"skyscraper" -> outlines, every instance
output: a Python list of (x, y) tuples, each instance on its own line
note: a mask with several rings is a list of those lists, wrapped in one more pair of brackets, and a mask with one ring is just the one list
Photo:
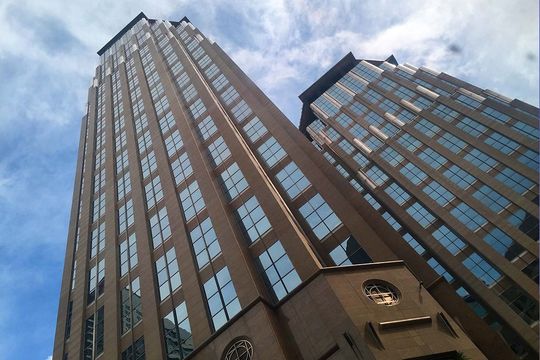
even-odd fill
[[(216, 44), (209, 40), (185, 18), (178, 22), (151, 20), (141, 13), (99, 51), (100, 61), (89, 91), (87, 112), (83, 119), (53, 359), (266, 359), (374, 359), (417, 358), (428, 355), (446, 359), (458, 357), (460, 352), (475, 359), (484, 357), (461, 328), (433, 298), (387, 244), (400, 242), (399, 235), (362, 201), (348, 199), (349, 189), (341, 186), (335, 170)], [(444, 293), (446, 285), (435, 278), (428, 286)]]
[(384, 61), (357, 60), (350, 52), (300, 96), (303, 106), (300, 130), (351, 185), (350, 191), (367, 200), (402, 236), (402, 241), (416, 252), (398, 253), (420, 277), (428, 275), (415, 265), (424, 261), (436, 272), (445, 278), (464, 301), (493, 329), (499, 332), (518, 355), (533, 358), (538, 356), (538, 108), (477, 87), (449, 75), (409, 65), (399, 65), (393, 55)]

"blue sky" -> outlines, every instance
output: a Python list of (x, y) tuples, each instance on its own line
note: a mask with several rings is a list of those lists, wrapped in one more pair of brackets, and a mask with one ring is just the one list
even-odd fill
[(195, 1), (131, 1), (1, 0), (0, 5), (0, 359), (48, 359), (52, 349), (71, 200), (80, 124), (89, 85), (98, 59), (95, 52), (142, 10), (148, 17), (176, 20), (186, 16), (207, 35), (215, 40), (270, 97), (294, 123), (298, 122), (301, 105), (297, 96), (350, 50), (359, 58), (382, 59), (393, 53), (399, 62), (422, 65), (463, 78), (480, 87), (493, 89), (505, 95), (538, 105), (538, 0), (522, 0), (388, 1), (310, 1), (306, 0), (260, 1)]

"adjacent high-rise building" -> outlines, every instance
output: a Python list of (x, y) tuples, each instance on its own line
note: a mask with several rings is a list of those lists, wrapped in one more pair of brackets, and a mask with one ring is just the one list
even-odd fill
[(461, 298), (493, 329), (497, 331), (520, 357), (536, 359), (538, 355), (538, 171), (539, 109), (518, 100), (513, 100), (489, 90), (484, 90), (444, 73), (408, 65), (399, 65), (393, 55), (384, 61), (358, 60), (350, 53), (299, 96), (303, 103), (300, 130), (349, 183), (351, 196), (364, 197), (402, 237), (402, 242), (411, 248), (396, 252), (422, 278), (430, 273), (420, 266), (427, 264), (447, 281)]
[[(403, 240), (363, 198), (355, 197), (340, 175), (214, 42), (210, 41), (185, 18), (178, 22), (151, 20), (141, 13), (99, 51), (100, 62), (89, 90), (87, 112), (83, 118), (53, 359), (132, 359), (424, 359), (485, 358), (465, 333), (475, 329), (489, 340), (489, 327), (476, 319), (468, 306), (458, 322), (430, 294), (447, 294), (449, 301), (460, 298), (437, 274), (421, 283), (391, 247)], [(493, 342), (493, 358), (512, 353)], [(484, 353), (491, 357), (488, 343), (477, 342)]]

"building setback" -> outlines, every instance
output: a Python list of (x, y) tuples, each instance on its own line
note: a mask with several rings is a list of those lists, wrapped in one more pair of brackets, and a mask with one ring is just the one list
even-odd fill
[[(358, 60), (350, 53), (299, 96), (303, 103), (300, 130), (349, 183), (350, 192), (366, 199), (402, 237), (402, 242), (411, 247), (406, 251), (393, 250), (422, 278), (428, 274), (419, 264), (426, 263), (447, 281), (457, 294), (522, 358), (538, 359), (538, 108), (477, 87), (444, 73), (408, 65), (399, 65), (393, 55), (384, 61)], [(446, 303), (442, 297), (433, 295), (442, 305)], [(452, 315), (460, 316), (445, 306)]]
[[(476, 359), (485, 358), (456, 321), (434, 300), (427, 289), (460, 299), (437, 274), (422, 285), (389, 245), (402, 243), (400, 237), (362, 198), (350, 199), (350, 189), (336, 171), (215, 43), (209, 40), (185, 18), (178, 22), (151, 20), (141, 13), (99, 52), (100, 62), (89, 90), (87, 113), (83, 119), (53, 358), (58, 360), (83, 359), (381, 359), (458, 358), (463, 355)], [(488, 326), (479, 327), (489, 333)]]

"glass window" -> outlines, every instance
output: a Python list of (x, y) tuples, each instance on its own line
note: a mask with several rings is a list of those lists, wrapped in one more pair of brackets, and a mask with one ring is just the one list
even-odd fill
[(534, 183), (517, 172), (510, 168), (506, 167), (495, 176), (496, 179), (519, 194), (523, 194), (530, 188), (534, 185)]
[(190, 111), (193, 117), (193, 119), (196, 119), (202, 115), (206, 110), (206, 108), (204, 104), (201, 99), (199, 99), (193, 103), (189, 108)]
[(122, 200), (126, 194), (128, 194), (131, 190), (131, 184), (129, 172), (128, 172), (123, 176), (118, 178), (117, 183), (117, 188), (118, 200)]
[(474, 197), (481, 202), (491, 210), (496, 213), (500, 212), (510, 204), (511, 204), (510, 200), (509, 200), (494, 190), (490, 187), (486, 185), (482, 185), (478, 190), (473, 193), (473, 197)]
[(290, 162), (287, 166), (284, 167), (281, 171), (276, 174), (277, 179), (286, 192), (290, 199), (294, 199), (307, 188), (311, 185), (307, 179), (302, 172), (294, 162)]
[(239, 103), (232, 108), (232, 112), (234, 117), (235, 118), (237, 123), (240, 123), (248, 117), (252, 112), (251, 108), (250, 108), (244, 100), (241, 100)]
[(92, 360), (103, 352), (104, 342), (104, 306), (98, 309), (96, 313), (87, 318), (85, 324), (85, 336), (83, 354), (83, 360)]
[(467, 189), (469, 187), (474, 183), (476, 179), (470, 174), (456, 165), (451, 165), (448, 169), (444, 171), (443, 175), (458, 186), (463, 189)]
[(199, 223), (190, 233), (190, 237), (194, 252), (197, 260), (198, 268), (201, 269), (205, 266), (212, 260), (221, 254), (221, 249), (210, 218), (207, 218)]
[(243, 175), (236, 162), (225, 169), (220, 175), (222, 187), (226, 190), (226, 194), (229, 200), (233, 200), (235, 198), (246, 189), (248, 188), (248, 184)]
[(427, 178), (427, 174), (414, 165), (412, 163), (408, 162), (400, 169), (400, 173), (401, 173), (410, 181), (415, 185), (419, 184)]
[(368, 113), (369, 111), (366, 106), (361, 103), (357, 101), (356, 101), (349, 105), (350, 110), (355, 114), (358, 115), (363, 115)]
[(349, 93), (345, 91), (341, 88), (334, 84), (326, 91), (327, 94), (331, 96), (331, 97), (342, 105), (345, 105), (351, 101), (353, 96)]
[(520, 146), (518, 143), (497, 132), (492, 132), (484, 141), (485, 143), (498, 150), (506, 155), (509, 155), (518, 149)]
[(145, 187), (145, 194), (147, 209), (150, 209), (158, 202), (163, 198), (163, 193), (159, 175), (158, 175), (150, 181)]
[[(536, 125), (536, 127), (531, 126), (521, 121), (517, 120), (516, 120), (514, 124), (510, 126), (515, 130), (521, 134), (526, 136), (536, 141), (538, 140), (538, 125)], [(516, 110), (520, 111), (519, 109)]]
[(122, 360), (144, 360), (145, 358), (145, 350), (144, 339), (145, 338), (141, 337), (138, 339), (124, 351), (122, 353)]
[(472, 109), (474, 109), (478, 108), (481, 104), (480, 102), (468, 96), (463, 94), (460, 94), (454, 99), (458, 102)]
[(399, 142), (403, 147), (407, 148), (410, 152), (414, 152), (415, 151), (420, 147), (422, 146), (422, 142), (417, 139), (413, 136), (407, 133), (402, 134), (397, 140), (398, 144)]
[(96, 289), (97, 291), (97, 296), (102, 295), (104, 290), (105, 264), (105, 260), (101, 259), (96, 265), (92, 267), (88, 273), (88, 284), (87, 303), (90, 304), (95, 300), (96, 296)]
[(438, 140), (438, 142), (452, 152), (456, 154), (457, 154), (464, 149), (467, 145), (466, 143), (459, 139), (455, 136), (449, 133), (444, 133)]
[(198, 124), (199, 133), (203, 140), (206, 140), (210, 138), (217, 130), (217, 129), (213, 120), (210, 116), (208, 116)]
[(423, 191), (439, 204), (439, 205), (443, 207), (453, 200), (456, 197), (451, 192), (439, 183), (433, 180), (423, 188)]
[(370, 194), (369, 193), (365, 193), (363, 197), (375, 210), (379, 210), (381, 208), (381, 204)]
[(187, 103), (198, 95), (198, 94), (193, 84), (191, 84), (183, 90), (182, 93), (184, 97), (186, 103)]
[(244, 130), (249, 139), (252, 143), (256, 142), (258, 140), (268, 132), (266, 128), (258, 118), (259, 117), (255, 117), (244, 126)]
[(221, 94), (222, 101), (223, 100), (227, 106), (228, 105), (229, 105), (236, 100), (239, 96), (238, 92), (236, 90), (233, 86), (231, 86)]
[(397, 87), (398, 85), (397, 83), (385, 77), (381, 77), (381, 80), (376, 84), (380, 87), (388, 91), (391, 91), (392, 89)]
[(468, 134), (477, 138), (479, 137), (489, 129), (480, 123), (468, 117), (464, 117), (458, 122), (457, 122), (456, 126)]
[(274, 137), (271, 137), (261, 145), (259, 147), (257, 150), (264, 160), (266, 164), (270, 167), (272, 167), (276, 164), (283, 158), (287, 155), (284, 150)]
[(397, 184), (393, 182), (391, 184), (386, 187), (385, 191), (397, 204), (402, 205), (408, 201), (411, 197), (404, 189)]
[(320, 194), (316, 194), (298, 209), (311, 228), (318, 239), (323, 240), (328, 235), (341, 225), (341, 221), (322, 197)]
[(73, 308), (73, 301), (70, 301), (68, 305), (67, 311), (66, 314), (65, 336), (65, 339), (69, 339), (71, 331), (72, 312)]
[(446, 121), (450, 122), (457, 118), (460, 114), (458, 112), (445, 105), (441, 104), (440, 104), (431, 110), (433, 114)]
[(150, 218), (150, 225), (152, 238), (153, 248), (157, 248), (171, 236), (171, 232), (166, 208), (164, 207)]
[(327, 117), (331, 117), (335, 115), (339, 112), (339, 108), (332, 102), (329, 100), (323, 95), (322, 95), (313, 102), (314, 106), (315, 104), (326, 116)]
[(205, 75), (206, 73), (207, 78), (211, 79), (212, 78), (219, 72), (219, 68), (214, 64), (213, 64), (205, 70)]
[(208, 146), (209, 152), (213, 160), (215, 166), (219, 166), (222, 162), (226, 160), (231, 154), (229, 149), (221, 136), (218, 138)]
[(262, 253), (259, 257), (259, 261), (267, 280), (277, 299), (280, 300), (298, 286), (301, 282), (300, 278), (279, 240)]
[[(366, 136), (369, 135), (369, 132), (363, 127), (356, 123), (349, 129), (349, 131), (355, 138), (361, 139)], [(335, 140), (337, 139), (333, 139), (331, 140)]]
[(509, 116), (498, 111), (490, 107), (486, 106), (484, 110), (482, 110), (482, 114), (487, 116), (494, 120), (502, 123), (505, 124), (510, 120)]
[(388, 147), (380, 153), (380, 156), (388, 163), (392, 166), (395, 167), (404, 161), (404, 157), (392, 148)]
[(146, 150), (152, 146), (152, 138), (150, 135), (150, 131), (146, 130), (142, 135), (137, 138), (137, 145), (139, 148), (139, 154), (143, 154)]
[(346, 87), (350, 90), (355, 93), (359, 93), (364, 90), (365, 86), (362, 82), (358, 81), (355, 77), (348, 73), (343, 77), (339, 80), (339, 83)]
[(119, 246), (120, 268), (120, 277), (124, 276), (129, 271), (133, 269), (138, 263), (137, 246), (135, 232), (126, 239), (121, 242)]
[(434, 150), (430, 148), (426, 148), (419, 153), (418, 156), (421, 159), (429, 165), (436, 170), (443, 166), (447, 161), (447, 159)]
[(441, 225), (439, 228), (432, 233), (433, 237), (437, 240), (453, 255), (455, 255), (467, 247), (465, 243), (462, 239), (447, 227), (445, 225)]
[(99, 224), (96, 228), (92, 230), (91, 237), (91, 258), (92, 258), (104, 250), (105, 246), (105, 228), (106, 226), (104, 221), (103, 223)]
[(509, 260), (513, 260), (513, 258), (519, 254), (524, 250), (522, 246), (514, 242), (512, 238), (498, 228), (494, 228), (484, 236), (483, 240), (487, 243), (496, 251), (500, 254), (504, 256)]
[(198, 213), (205, 208), (205, 203), (197, 181), (194, 181), (185, 189), (180, 193), (180, 198), (186, 222), (192, 218)]
[(373, 261), (369, 256), (360, 246), (356, 240), (353, 236), (349, 236), (335, 248), (329, 253), (336, 266), (346, 265), (368, 263)]
[(361, 63), (359, 63), (351, 70), (355, 75), (359, 76), (369, 82), (370, 82), (376, 79), (380, 76), (379, 72), (373, 70), (365, 65)]
[(166, 346), (167, 360), (174, 360), (183, 359), (193, 351), (194, 347), (191, 330), (188, 314), (185, 302), (183, 302), (163, 318), (164, 338), (165, 344)]
[(538, 171), (538, 170), (539, 158), (538, 160), (539, 155), (538, 152), (528, 149), (526, 149), (518, 158), (519, 162), (536, 171)]
[(157, 167), (155, 155), (153, 149), (151, 152), (147, 154), (144, 158), (141, 159), (141, 166), (143, 175), (143, 179), (145, 179), (152, 173), (157, 169)]
[(491, 157), (477, 149), (473, 148), (463, 158), (483, 171), (486, 172), (490, 171), (493, 168), (498, 165), (497, 161)]
[(420, 118), (417, 122), (414, 127), (425, 135), (431, 138), (432, 138), (441, 131), (441, 128), (426, 119), (422, 118)]
[(433, 269), (436, 272), (441, 276), (443, 277), (450, 283), (454, 280), (453, 276), (435, 259), (434, 258), (430, 258), (427, 262)]
[(94, 194), (92, 221), (94, 222), (103, 216), (105, 212), (105, 208), (106, 202), (105, 192), (102, 193), (102, 194), (96, 197)]
[(216, 91), (219, 91), (225, 86), (229, 83), (228, 79), (226, 78), (224, 74), (220, 74), (216, 79), (212, 81), (212, 84)]
[(419, 202), (415, 202), (406, 209), (407, 213), (418, 223), (425, 229), (437, 219), (423, 206)]
[(180, 131), (176, 130), (173, 133), (168, 136), (165, 140), (165, 146), (169, 157), (175, 156), (173, 155), (177, 153), (178, 153), (183, 146), (183, 142), (179, 132)]
[(471, 308), (480, 318), (484, 318), (487, 316), (488, 312), (474, 297), (471, 296), (469, 292), (462, 287), (461, 287), (456, 290), (456, 292)]
[(162, 301), (181, 286), (181, 279), (178, 264), (174, 247), (171, 247), (164, 255), (157, 259), (155, 263), (157, 280), (158, 280), (160, 299)]
[(480, 280), (488, 287), (494, 284), (501, 278), (501, 274), (485, 260), (481, 256), (476, 253), (473, 253), (462, 262), (465, 267), (469, 270)]
[(387, 221), (388, 224), (394, 228), (394, 230), (399, 231), (402, 227), (400, 223), (389, 213), (385, 211), (385, 212), (382, 213), (383, 218)]
[(122, 172), (128, 165), (128, 156), (127, 149), (122, 152), (123, 153), (117, 154), (116, 161), (116, 173), (118, 174)]
[(140, 287), (139, 277), (137, 277), (122, 289), (120, 293), (121, 311), (121, 321), (122, 329), (121, 333), (124, 334), (130, 330), (142, 320), (141, 292)]
[(538, 301), (532, 298), (528, 295), (522, 290), (518, 287), (514, 285), (506, 290), (501, 294), (501, 298), (509, 305), (512, 310), (522, 318), (525, 322), (531, 326), (537, 322), (539, 317), (539, 308)]
[(204, 283), (204, 290), (208, 306), (215, 330), (220, 328), (242, 309), (227, 267), (224, 267)]
[(175, 180), (175, 184), (178, 186), (190, 176), (193, 172), (187, 153), (184, 152), (174, 161), (171, 164), (172, 169)]
[(131, 198), (127, 202), (118, 209), (118, 225), (119, 227), (118, 234), (121, 234), (129, 228), (134, 222), (133, 203)]
[(474, 232), (476, 230), (488, 221), (472, 208), (468, 205), (462, 202), (450, 211), (450, 212), (454, 217), (472, 231)]
[(426, 249), (410, 234), (409, 233), (405, 233), (403, 236), (403, 239), (420, 255), (422, 255), (426, 253)]
[(271, 226), (264, 212), (255, 196), (253, 196), (236, 209), (236, 212), (249, 239), (252, 243), (263, 237), (271, 228)]
[(352, 124), (353, 122), (353, 121), (350, 117), (343, 113), (341, 113), (336, 117), (335, 121), (345, 128), (346, 128)]
[(365, 175), (374, 183), (378, 186), (382, 185), (389, 179), (387, 175), (378, 167), (375, 165), (373, 165), (365, 171)]

